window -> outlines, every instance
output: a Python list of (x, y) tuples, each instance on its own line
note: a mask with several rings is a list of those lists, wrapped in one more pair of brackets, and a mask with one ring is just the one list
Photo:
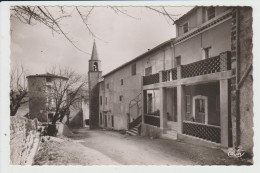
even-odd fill
[(49, 121), (52, 121), (54, 116), (53, 117), (53, 113), (48, 113), (48, 117)]
[(132, 65), (132, 75), (136, 75), (136, 63), (135, 63), (133, 64)]
[(121, 85), (125, 84), (124, 83), (123, 79), (121, 79)]
[(151, 75), (152, 73), (152, 67), (147, 67), (149, 68), (145, 68), (145, 76)]
[(189, 28), (188, 23), (187, 21), (183, 26), (183, 33), (187, 33), (189, 29), (188, 26)]
[(107, 96), (105, 99), (106, 105), (107, 103)]
[(205, 59), (209, 58), (209, 52), (211, 47), (206, 47), (208, 48), (203, 48), (203, 59)]
[(181, 64), (181, 56), (177, 56), (179, 57), (176, 57), (176, 66), (180, 66)]
[(122, 102), (123, 97), (121, 94), (119, 97), (120, 102), (121, 100)]
[(190, 95), (186, 95), (186, 113), (190, 113), (191, 111), (190, 112), (191, 109), (190, 102), (191, 104), (190, 99)]
[(113, 128), (114, 126), (114, 116), (112, 114), (111, 118), (111, 122)]
[(100, 96), (100, 105), (102, 105), (102, 96)]
[(203, 99), (198, 99), (199, 104), (198, 102), (199, 105), (198, 106), (198, 112), (201, 113), (205, 113), (205, 100)]
[(109, 88), (109, 83), (106, 84), (107, 88), (108, 90)]
[(207, 10), (207, 16), (208, 20), (209, 20), (215, 17), (215, 7), (209, 7)]
[(51, 78), (49, 77), (47, 77), (46, 80), (46, 82), (51, 82)]
[(152, 94), (150, 93), (148, 94), (147, 95), (148, 99), (147, 104), (148, 114), (152, 113), (153, 107), (153, 101)]

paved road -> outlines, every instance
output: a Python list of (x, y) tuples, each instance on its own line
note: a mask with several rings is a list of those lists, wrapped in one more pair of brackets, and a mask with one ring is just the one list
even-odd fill
[[(146, 137), (136, 136), (126, 136), (114, 131), (96, 130), (79, 129), (72, 132), (76, 134), (70, 137), (74, 143), (76, 142), (93, 151), (97, 151), (98, 153), (102, 153), (105, 157), (110, 159), (114, 163), (125, 165), (195, 165), (230, 165), (245, 164), (245, 162), (243, 161), (230, 158), (222, 151), (218, 149), (213, 149), (180, 142), (171, 140), (163, 139), (150, 139)], [(99, 164), (108, 164), (105, 159), (102, 163), (102, 158), (99, 159)]]

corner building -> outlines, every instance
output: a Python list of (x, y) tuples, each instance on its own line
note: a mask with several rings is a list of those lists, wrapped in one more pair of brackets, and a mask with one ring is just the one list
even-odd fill
[(176, 26), (177, 36), (159, 45), (117, 68), (100, 78), (98, 84), (99, 89), (98, 100), (99, 111), (94, 116), (98, 117), (98, 126), (103, 128), (119, 130), (130, 129), (140, 123), (140, 135), (177, 139), (201, 145), (227, 148), (240, 146), (247, 151), (252, 154), (253, 142), (253, 129), (248, 127), (253, 127), (252, 78), (252, 9), (248, 7), (195, 7), (175, 22)]

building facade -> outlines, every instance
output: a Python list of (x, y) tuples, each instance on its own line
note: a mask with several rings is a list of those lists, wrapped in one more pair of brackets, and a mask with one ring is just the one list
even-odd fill
[(253, 141), (253, 129), (248, 127), (253, 127), (252, 84), (252, 53), (252, 9), (248, 7), (195, 7), (177, 20), (176, 25), (177, 37), (169, 40), (161, 44), (106, 74), (98, 84), (98, 113), (95, 113), (99, 127), (110, 128), (117, 130), (128, 129), (132, 122), (141, 119), (141, 135), (160, 137), (164, 136), (170, 138), (206, 145), (217, 146), (226, 148), (242, 146), (247, 152), (252, 153)]

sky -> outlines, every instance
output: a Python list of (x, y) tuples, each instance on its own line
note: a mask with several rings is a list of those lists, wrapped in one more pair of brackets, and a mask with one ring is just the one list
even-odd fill
[[(175, 28), (171, 21), (160, 14), (144, 7), (121, 7), (130, 17), (121, 13), (117, 14), (109, 7), (95, 7), (89, 17), (87, 22), (93, 32), (97, 37), (93, 38), (84, 25), (80, 17), (72, 7), (66, 7), (66, 11), (70, 13), (72, 17), (67, 18), (62, 21), (62, 26), (69, 35), (75, 42), (75, 43), (83, 52), (78, 50), (61, 35), (54, 33), (43, 24), (34, 22), (33, 26), (22, 23), (15, 18), (11, 18), (11, 65), (13, 68), (17, 64), (23, 64), (29, 75), (46, 73), (54, 66), (59, 66), (62, 68), (69, 67), (74, 71), (82, 75), (88, 75), (88, 60), (90, 59), (94, 38), (96, 43), (99, 58), (101, 61), (101, 69), (104, 75), (124, 63), (134, 58), (165, 41), (175, 37), (176, 33)], [(165, 7), (169, 13), (181, 16), (193, 7)], [(58, 13), (57, 9), (53, 7), (50, 9), (55, 17)], [(91, 8), (86, 8), (80, 7), (81, 11), (86, 12)]]

